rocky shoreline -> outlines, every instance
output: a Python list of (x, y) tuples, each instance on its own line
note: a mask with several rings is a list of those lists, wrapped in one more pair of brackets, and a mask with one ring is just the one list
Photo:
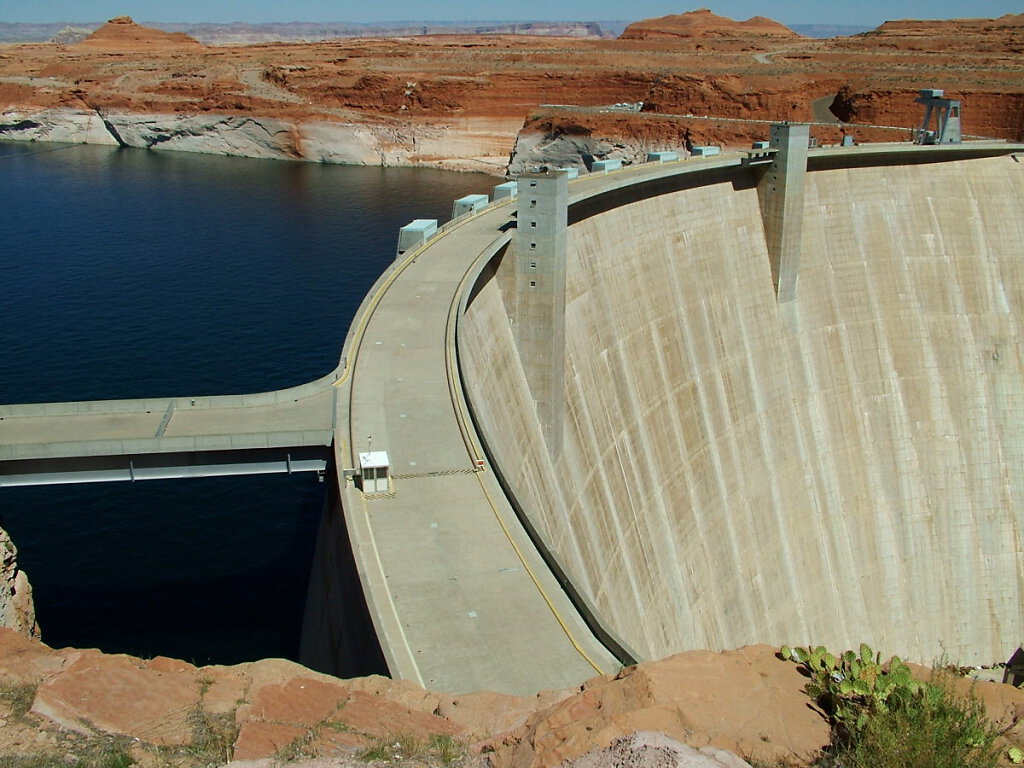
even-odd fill
[(472, 171), (504, 175), (508, 157), (444, 152), (444, 144), (474, 144), (472, 131), (458, 136), (444, 126), (315, 121), (296, 122), (277, 118), (223, 114), (143, 114), (55, 107), (51, 108), (14, 108), (0, 112), (0, 140), (92, 144), (256, 158), (356, 165), (429, 167), (447, 170)]
[(5, 627), (27, 637), (38, 638), (40, 633), (36, 619), (32, 590), (27, 574), (19, 568), (17, 561), (17, 549), (5, 530), (0, 529), (0, 627)]

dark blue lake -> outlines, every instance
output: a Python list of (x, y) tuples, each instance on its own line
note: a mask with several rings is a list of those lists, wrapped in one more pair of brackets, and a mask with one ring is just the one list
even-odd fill
[[(237, 393), (281, 388), (320, 377), (336, 366), (345, 334), (364, 294), (393, 258), (398, 228), (414, 218), (449, 218), (452, 199), (491, 188), (494, 178), (427, 170), (346, 167), (91, 147), (0, 142), (0, 177), (6, 192), (0, 213), (0, 403)], [(0, 522), (19, 548), (19, 563), (32, 580), (44, 642), (149, 656), (163, 654), (203, 663), (232, 663), (271, 656), (295, 658), (310, 564), (323, 496), (322, 487), (309, 474), (0, 489)]]

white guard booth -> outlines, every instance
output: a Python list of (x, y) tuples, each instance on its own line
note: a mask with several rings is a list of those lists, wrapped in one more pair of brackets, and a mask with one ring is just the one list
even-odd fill
[(360, 469), (362, 481), (363, 494), (387, 493), (389, 489), (389, 458), (386, 451), (372, 451), (359, 453)]

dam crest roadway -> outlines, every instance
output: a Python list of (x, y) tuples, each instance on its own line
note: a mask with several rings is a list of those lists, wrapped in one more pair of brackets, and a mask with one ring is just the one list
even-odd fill
[[(802, 642), (805, 637), (781, 636), (780, 625), (811, 633), (826, 620), (792, 619), (813, 607), (776, 611), (770, 601), (801, 603), (799, 568), (817, 574), (803, 551), (788, 548), (788, 575), (767, 586), (753, 580), (728, 587), (753, 593), (768, 621), (743, 636), (729, 620), (708, 617), (717, 610), (741, 612), (740, 623), (758, 623), (750, 607), (668, 596), (667, 568), (689, 570), (696, 581), (713, 573), (677, 551), (673, 565), (646, 537), (659, 526), (720, 525), (671, 519), (663, 498), (645, 513), (665, 517), (657, 525), (637, 515), (610, 525), (607, 505), (592, 521), (574, 517), (574, 531), (554, 512), (536, 508), (558, 494), (559, 472), (583, 472), (607, 500), (645, 474), (656, 487), (665, 465), (628, 451), (613, 425), (593, 426), (578, 397), (548, 412), (539, 408), (541, 380), (486, 339), (522, 333), (524, 279), (512, 266), (531, 263), (523, 235), (525, 203), (521, 193), (455, 219), (420, 247), (401, 255), (366, 296), (347, 335), (340, 366), (315, 382), (286, 390), (248, 395), (0, 406), (0, 486), (272, 472), (325, 471), (336, 492), (325, 516), (336, 526), (321, 536), (311, 582), (319, 612), (306, 618), (302, 662), (330, 671), (352, 641), (338, 612), (346, 594), (335, 570), (349, 546), (378, 642), (391, 675), (442, 691), (496, 690), (529, 695), (542, 688), (567, 686), (642, 658), (689, 647), (725, 647), (732, 642)], [(771, 322), (798, 334), (808, 251), (787, 227), (816, 228), (812, 215), (836, 215), (826, 203), (792, 185), (802, 213), (773, 213), (770, 193), (756, 193), (772, 154), (728, 153), (591, 174), (566, 184), (564, 237), (571, 253), (592, 246), (581, 225), (598, 226), (605, 214), (673, 203), (695, 189), (751, 197), (756, 214), (741, 226), (764, 243), (779, 226), (776, 246), (762, 245), (762, 282), (775, 303)], [(999, 172), (1024, 176), (1020, 147), (993, 141), (941, 146), (878, 145), (810, 150), (805, 171), (838, 172), (847, 180), (863, 169), (956, 167), (964, 175), (977, 163), (1001, 163)], [(1020, 543), (998, 549), (987, 585), (1009, 584), (991, 604), (1004, 628), (985, 632), (984, 653), (999, 654), (1024, 628), (1023, 617), (1002, 612), (1020, 591)], [(827, 640), (871, 643), (912, 657), (935, 645), (934, 638), (903, 639), (896, 632), (857, 624), (880, 615), (864, 607), (851, 612)], [(609, 442), (593, 433), (597, 453), (637, 479), (606, 479), (566, 436), (581, 423), (586, 430), (611, 429)], [(391, 468), (385, 490), (364, 493), (359, 453), (386, 450)], [(721, 543), (742, 560), (757, 561), (759, 536), (729, 529)], [(1013, 475), (1006, 510), (994, 530), (1019, 538), (1022, 508)], [(705, 430), (719, 481), (731, 472), (716, 446), (712, 412)], [(731, 215), (725, 209), (680, 212), (697, 227)], [(798, 475), (768, 479), (769, 508), (786, 500), (774, 483), (798, 482)], [(765, 363), (750, 348), (717, 355), (746, 364)], [(561, 312), (569, 315), (579, 296), (571, 279)], [(755, 421), (769, 412), (768, 391), (756, 395)], [(691, 623), (704, 633), (688, 637), (671, 626), (676, 619)], [(581, 386), (578, 368), (554, 388), (567, 391)], [(898, 544), (879, 554), (888, 569), (903, 550)], [(733, 239), (724, 236), (718, 260), (732, 259)], [(563, 331), (562, 351), (572, 355), (574, 339)], [(678, 248), (687, 248), (686, 224), (679, 224)], [(698, 304), (705, 301), (697, 288), (683, 293)], [(1002, 384), (1006, 400), (1024, 386)], [(784, 451), (758, 437), (767, 454)], [(888, 590), (920, 587), (893, 580)], [(999, 534), (982, 530), (978, 540), (989, 542)], [(871, 232), (847, 231), (847, 236), (872, 239)], [(973, 635), (954, 647), (983, 644)], [(940, 567), (940, 582), (956, 579)], [(656, 356), (643, 365), (668, 365)]]

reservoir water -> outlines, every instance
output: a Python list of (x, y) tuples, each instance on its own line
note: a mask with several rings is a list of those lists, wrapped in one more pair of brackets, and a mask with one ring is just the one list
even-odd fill
[[(347, 167), (93, 147), (0, 142), (0, 174), (5, 190), (0, 260), (0, 403), (33, 402), (254, 392), (298, 384), (325, 374), (336, 365), (347, 328), (364, 295), (393, 257), (399, 227), (415, 218), (449, 218), (452, 199), (491, 188), (493, 177), (427, 170)], [(167, 655), (202, 663), (230, 663), (272, 656), (296, 657), (308, 572), (323, 496), (322, 487), (310, 476), (264, 476), (0, 489), (0, 522), (19, 548), (19, 562), (33, 583), (43, 640), (53, 646), (72, 645), (147, 656)]]

